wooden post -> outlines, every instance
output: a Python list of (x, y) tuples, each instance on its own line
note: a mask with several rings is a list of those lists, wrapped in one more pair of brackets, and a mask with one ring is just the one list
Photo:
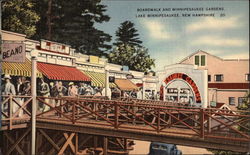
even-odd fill
[(72, 115), (72, 123), (75, 124), (75, 102), (73, 102)]
[(204, 109), (202, 109), (204, 108), (200, 109), (200, 137), (203, 138), (204, 138)]
[(94, 136), (94, 151), (97, 149), (98, 145), (98, 137), (96, 136)]
[(128, 148), (127, 144), (127, 140), (128, 139), (124, 138), (124, 151), (126, 151), (127, 153)]
[(119, 103), (115, 102), (115, 111), (114, 109), (115, 115), (115, 124), (114, 122), (115, 125), (116, 130), (118, 128), (119, 118), (119, 109), (118, 104)]
[(157, 133), (161, 132), (160, 131), (160, 110), (158, 108), (157, 113), (158, 111), (157, 116), (158, 114), (157, 119)]
[(12, 130), (12, 121), (13, 117), (12, 119), (13, 105), (13, 97), (14, 96), (10, 95), (9, 104), (9, 129)]
[(75, 136), (75, 155), (79, 154), (78, 153), (78, 133), (76, 133)]
[[(207, 130), (209, 134), (211, 131), (211, 118), (212, 117), (208, 116), (207, 125)], [(211, 116), (211, 110), (209, 108), (209, 113)]]
[(104, 137), (103, 142), (103, 155), (108, 155), (108, 138), (106, 137)]

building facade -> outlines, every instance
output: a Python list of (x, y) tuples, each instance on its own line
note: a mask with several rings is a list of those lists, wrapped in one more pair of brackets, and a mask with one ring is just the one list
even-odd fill
[(249, 93), (249, 82), (250, 78), (249, 73), (249, 59), (223, 59), (219, 57), (210, 54), (204, 51), (200, 50), (181, 60), (180, 64), (189, 64), (197, 66), (197, 70), (207, 70), (208, 97), (208, 103), (212, 104), (216, 102), (220, 103), (224, 103), (228, 105), (233, 109), (241, 105), (244, 100), (247, 93)]

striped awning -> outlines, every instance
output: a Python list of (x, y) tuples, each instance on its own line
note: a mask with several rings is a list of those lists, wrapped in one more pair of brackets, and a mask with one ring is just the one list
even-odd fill
[[(31, 74), (32, 69), (31, 62), (27, 57), (24, 63), (8, 62), (2, 62), (2, 72), (3, 74), (7, 74), (11, 76), (20, 76), (31, 77), (32, 72)], [(38, 70), (37, 75), (38, 77), (42, 77), (41, 71), (40, 73)]]
[(138, 88), (134, 83), (127, 79), (115, 79), (115, 83), (119, 88), (121, 90), (127, 91), (138, 90)]
[(74, 67), (65, 66), (53, 64), (44, 63), (40, 62), (38, 62), (37, 65), (38, 70), (44, 74), (48, 79), (55, 80), (75, 81), (91, 81), (91, 78), (86, 75), (76, 68)]
[[(100, 73), (89, 71), (83, 71), (84, 73), (90, 77), (91, 77), (91, 84), (92, 86), (101, 87), (105, 87), (105, 75), (104, 73)], [(109, 87), (113, 88), (116, 87), (117, 87), (115, 83), (109, 83)]]

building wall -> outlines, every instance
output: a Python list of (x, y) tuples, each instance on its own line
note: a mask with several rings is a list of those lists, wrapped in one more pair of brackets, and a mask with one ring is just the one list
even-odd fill
[[(246, 95), (247, 91), (231, 90), (217, 90), (213, 91), (209, 90), (209, 100), (212, 101), (213, 99), (212, 97), (214, 96), (216, 102), (222, 103), (226, 103), (230, 108), (236, 110), (236, 107), (239, 105), (238, 100), (239, 102), (239, 97), (244, 97)], [(230, 105), (229, 102), (229, 97), (234, 97), (235, 99), (235, 105)]]
[[(198, 55), (205, 55), (206, 59), (205, 64), (205, 66), (197, 66), (198, 69), (204, 70), (208, 70), (208, 75), (211, 75), (211, 81), (208, 81), (208, 83), (240, 83), (244, 83), (249, 84), (249, 81), (246, 80), (246, 74), (249, 74), (249, 59), (224, 59), (214, 56), (203, 51), (199, 51), (181, 61), (180, 63), (185, 64), (195, 64), (195, 56)], [(238, 98), (240, 97), (244, 97), (249, 90), (240, 88), (238, 89), (231, 89), (213, 88), (209, 88), (208, 93), (208, 102), (213, 101), (229, 104), (229, 97), (235, 97), (235, 106), (231, 106), (229, 107), (234, 107), (238, 106)], [(215, 81), (215, 75), (218, 74), (222, 74), (223, 76), (223, 80), (221, 81)]]
[(214, 78), (215, 74), (223, 74), (224, 78), (222, 82), (219, 83), (243, 83), (247, 82), (245, 78), (246, 74), (249, 74), (249, 59), (243, 59), (245, 60), (240, 59), (236, 59), (232, 60), (228, 59), (222, 59), (218, 57), (208, 54), (205, 52), (201, 51), (197, 53), (181, 62), (183, 64), (195, 64), (195, 55), (205, 55), (206, 57), (206, 65), (204, 66), (198, 66), (198, 69), (207, 69), (208, 71), (208, 75), (211, 75), (211, 81), (209, 82), (216, 82)]

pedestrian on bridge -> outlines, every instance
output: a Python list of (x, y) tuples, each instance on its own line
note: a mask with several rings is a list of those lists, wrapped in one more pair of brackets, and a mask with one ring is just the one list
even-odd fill
[[(14, 86), (11, 82), (11, 80), (10, 82), (11, 78), (10, 75), (8, 75), (6, 74), (3, 79), (5, 80), (5, 85), (4, 83), (2, 90), (3, 88), (2, 93), (4, 95), (16, 95), (15, 87)], [(4, 104), (3, 106), (2, 104), (2, 108), (4, 112), (7, 112), (8, 110), (8, 104)], [(14, 113), (16, 109), (17, 105), (15, 104), (14, 103), (12, 112)], [(5, 98), (2, 99), (5, 100)]]
[[(46, 82), (45, 84), (44, 78), (42, 78), (41, 77), (40, 82), (38, 86), (38, 94), (39, 96), (48, 97), (50, 96), (50, 91), (49, 86)], [(48, 111), (50, 109), (49, 106), (46, 105), (42, 103), (41, 102), (38, 106), (39, 110), (42, 111)], [(49, 99), (45, 99), (45, 102), (49, 104), (50, 104)]]

